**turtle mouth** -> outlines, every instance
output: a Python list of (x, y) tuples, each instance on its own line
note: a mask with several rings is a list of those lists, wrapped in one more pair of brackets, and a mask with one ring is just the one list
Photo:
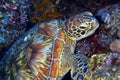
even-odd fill
[(88, 36), (94, 33), (99, 26), (99, 22), (94, 18), (93, 18), (90, 24), (89, 28), (86, 33), (86, 36)]

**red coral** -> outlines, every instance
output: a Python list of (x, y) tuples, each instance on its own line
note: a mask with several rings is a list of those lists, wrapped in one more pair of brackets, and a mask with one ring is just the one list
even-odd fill
[[(108, 51), (109, 51), (109, 41), (110, 43), (109, 38), (107, 35), (108, 31), (109, 30), (104, 28), (104, 27), (100, 29), (99, 32), (100, 33), (96, 33), (89, 37), (85, 39), (81, 40), (78, 42), (76, 52), (80, 53), (81, 55), (81, 53), (86, 55), (86, 56), (90, 57), (94, 54), (99, 54), (104, 53)], [(100, 38), (103, 37), (103, 40)], [(104, 41), (104, 37), (105, 35), (105, 39)]]

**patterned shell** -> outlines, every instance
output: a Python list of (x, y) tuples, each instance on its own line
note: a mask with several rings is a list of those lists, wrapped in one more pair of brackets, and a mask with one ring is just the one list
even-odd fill
[(78, 80), (80, 79), (84, 80), (84, 74), (86, 73), (88, 69), (87, 65), (88, 63), (88, 58), (85, 56), (81, 54), (74, 54), (75, 44), (76, 46), (76, 41), (86, 37), (94, 33), (97, 28), (98, 28), (99, 24), (97, 21), (90, 12), (86, 12), (79, 14), (75, 15), (68, 19), (64, 21), (60, 20), (52, 20), (52, 21), (36, 25), (35, 27), (30, 30), (17, 41), (14, 44), (6, 53), (6, 54), (0, 63), (1, 63), (1, 69), (2, 79), (5, 80), (58, 80), (62, 78), (70, 69), (71, 71), (71, 76), (74, 80)]

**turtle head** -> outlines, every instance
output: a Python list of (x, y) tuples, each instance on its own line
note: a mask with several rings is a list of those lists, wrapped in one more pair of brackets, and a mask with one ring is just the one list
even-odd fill
[(83, 13), (75, 15), (71, 17), (67, 20), (66, 20), (64, 25), (65, 27), (64, 28), (67, 35), (73, 40), (79, 40), (88, 36), (94, 33), (95, 31), (99, 26), (99, 24), (95, 17), (93, 17), (92, 13), (88, 12), (83, 12)]

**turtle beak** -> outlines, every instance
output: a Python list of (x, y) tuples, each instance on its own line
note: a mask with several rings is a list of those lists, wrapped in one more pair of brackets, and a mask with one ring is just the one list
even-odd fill
[(94, 18), (92, 22), (91, 26), (93, 30), (97, 29), (99, 26), (99, 25), (98, 21)]
[(87, 34), (88, 36), (94, 33), (99, 26), (99, 22), (96, 20), (98, 19), (92, 18), (91, 25), (90, 29), (89, 29)]

